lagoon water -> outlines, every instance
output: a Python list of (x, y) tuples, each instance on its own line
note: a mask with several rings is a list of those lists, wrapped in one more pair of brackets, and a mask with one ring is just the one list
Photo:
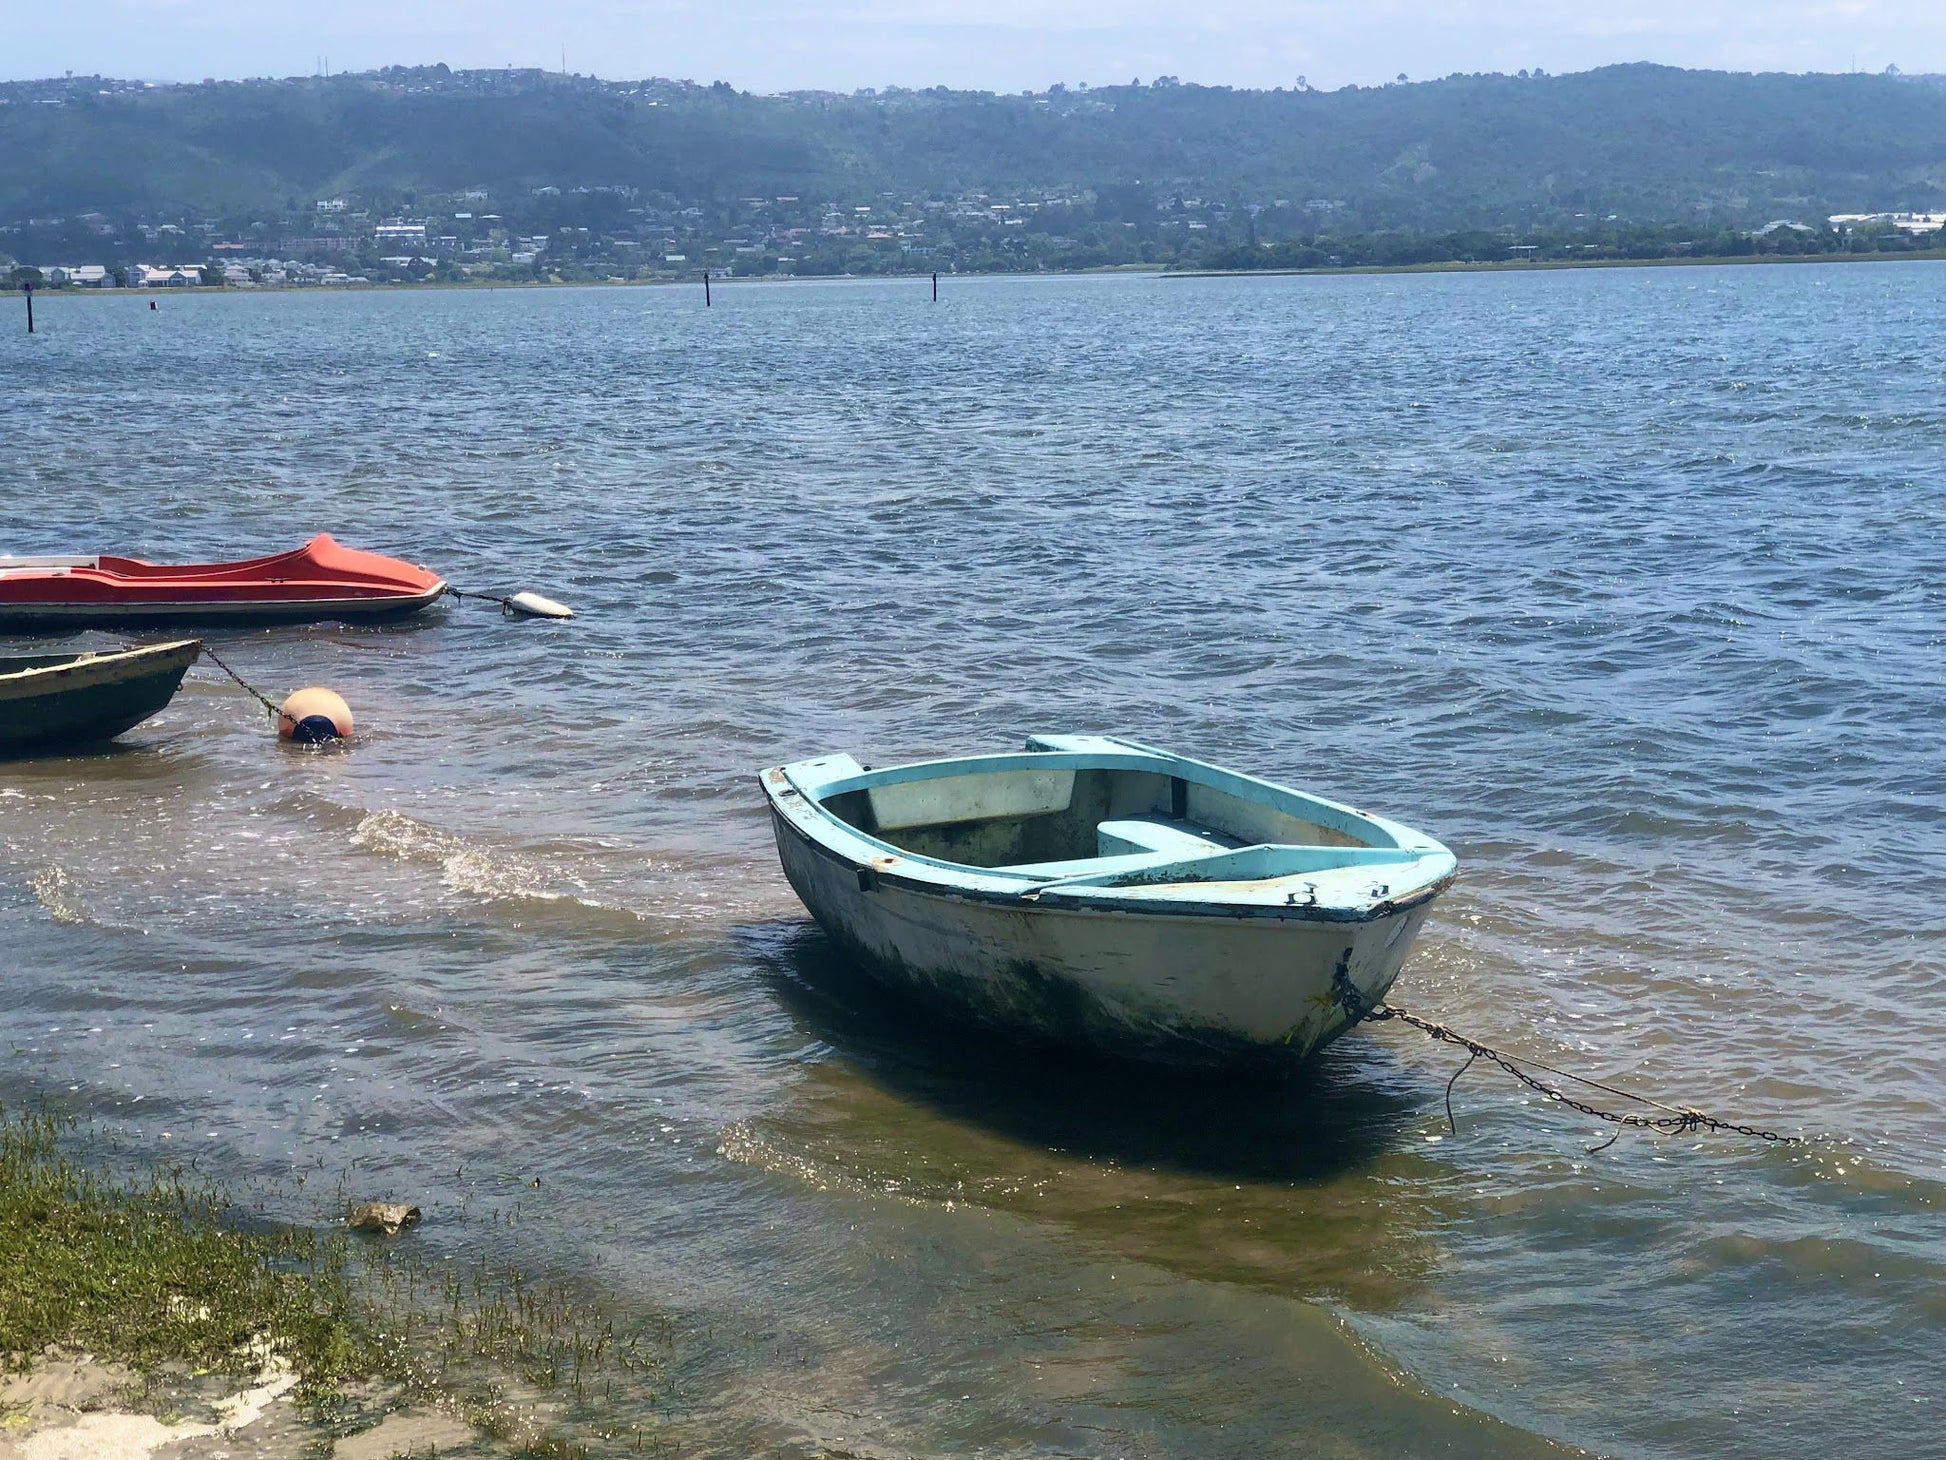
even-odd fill
[[(276, 551), (315, 530), (435, 565), (461, 588), (547, 591), (580, 611), (556, 626), (454, 604), (407, 625), (224, 631), (211, 641), (255, 683), (338, 687), (361, 716), (360, 742), (334, 754), (280, 749), (249, 702), (208, 667), (118, 751), (0, 766), (0, 1095), (44, 1094), (322, 1220), (334, 1188), (421, 1201), (432, 1255), (501, 1254), (670, 1317), (668, 1371), (606, 1401), (606, 1417), (712, 1455), (1913, 1457), (1946, 1455), (1946, 505), (1946, 267), (1891, 264), (1395, 277), (942, 280), (775, 286), (639, 289), (40, 299), (37, 336), (0, 335), (0, 551), (124, 550), (161, 559)], [(1032, 731), (1113, 729), (1375, 808), (1442, 837), (1463, 864), (1394, 992), (1396, 1002), (1540, 1058), (1809, 1139), (1801, 1146), (1609, 1133), (1476, 1066), (1442, 1106), (1452, 1055), (1399, 1025), (1359, 1031), (1291, 1087), (1232, 1086), (1023, 1054), (888, 1005), (824, 944), (777, 871), (752, 771), (829, 748), (874, 761), (1010, 746)]]

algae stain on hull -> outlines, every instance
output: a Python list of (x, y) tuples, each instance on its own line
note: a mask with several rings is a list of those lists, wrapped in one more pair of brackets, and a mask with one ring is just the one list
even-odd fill
[[(1324, 979), (1307, 986), (1291, 970), (1320, 963), (1319, 955), (1299, 951), (1314, 943), (1329, 949), (1323, 967), (1345, 966), (1358, 995), (1371, 1005), (1383, 999), (1430, 908), (1424, 904), (1367, 924), (1280, 925), (1259, 920), (1172, 917), (1050, 908), (999, 908), (972, 900), (923, 894), (877, 878), (869, 892), (856, 893), (848, 868), (813, 850), (777, 816), (773, 822), (786, 877), (827, 934), (887, 986), (1001, 1034), (1045, 1044), (1086, 1048), (1163, 1064), (1276, 1072), (1293, 1070), (1354, 1025)], [(1255, 1022), (1241, 1027), (1230, 1012), (1249, 1009)]]

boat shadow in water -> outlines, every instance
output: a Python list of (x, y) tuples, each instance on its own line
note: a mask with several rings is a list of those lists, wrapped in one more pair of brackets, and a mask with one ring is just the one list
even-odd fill
[(896, 1098), (1034, 1147), (1116, 1163), (1233, 1180), (1314, 1183), (1365, 1173), (1384, 1156), (1409, 1148), (1429, 1097), (1381, 1045), (1352, 1035), (1283, 1077), (1168, 1069), (1049, 1044), (1021, 1044), (956, 1021), (872, 979), (848, 954), (808, 920), (746, 924), (735, 932), (745, 951), (767, 974), (779, 1001), (812, 1034), (854, 1066), (861, 1077)]
[(127, 771), (146, 768), (145, 763), (153, 758), (159, 747), (156, 740), (131, 739), (92, 740), (78, 744), (45, 744), (16, 748), (0, 748), (0, 767), (42, 771), (60, 762), (75, 762), (86, 766), (90, 771), (112, 769)]

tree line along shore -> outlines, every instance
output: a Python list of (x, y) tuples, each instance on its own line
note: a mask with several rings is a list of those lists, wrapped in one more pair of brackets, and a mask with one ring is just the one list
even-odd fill
[(95, 272), (90, 280), (232, 284), (533, 282), (950, 273), (1399, 267), (1500, 262), (1916, 253), (1946, 201), (1946, 78), (1891, 75), (1745, 75), (1626, 65), (1571, 75), (1465, 75), (1322, 92), (1302, 82), (1261, 91), (1191, 85), (1173, 77), (1005, 95), (940, 88), (750, 94), (716, 81), (617, 81), (536, 71), (460, 71), (437, 65), (333, 76), (163, 86), (90, 77), (0, 84), (0, 274)]

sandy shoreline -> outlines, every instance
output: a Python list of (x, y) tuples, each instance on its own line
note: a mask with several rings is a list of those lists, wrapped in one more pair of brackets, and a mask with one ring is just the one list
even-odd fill
[(70, 1350), (38, 1357), (29, 1372), (0, 1375), (0, 1460), (281, 1460), (311, 1460), (327, 1451), (336, 1460), (370, 1460), (469, 1452), (480, 1440), (475, 1428), (442, 1411), (420, 1408), (385, 1413), (375, 1425), (333, 1441), (330, 1429), (301, 1415), (293, 1399), (298, 1376), (280, 1361), (267, 1364), (254, 1383), (245, 1385), (184, 1373), (146, 1380), (129, 1367)]
[(1640, 259), (1614, 258), (1598, 259), (1454, 260), (1409, 264), (1379, 264), (1252, 269), (1187, 269), (1163, 271), (1163, 278), (1237, 278), (1288, 276), (1506, 272), (1515, 273), (1592, 269), (1793, 265), (1939, 261), (1946, 258), (1946, 248), (1888, 253), (1846, 253), (1707, 256), (1674, 255)]
[[(1946, 260), (1946, 248), (1892, 253), (1848, 253), (1711, 256), (1675, 255), (1642, 259), (1549, 259), (1465, 261), (1246, 269), (1173, 269), (1158, 265), (1136, 264), (1072, 270), (941, 273), (941, 283), (952, 281), (1102, 277), (1124, 275), (1179, 279), (1450, 273), (1521, 273), (1565, 270), (1924, 262)], [(163, 297), (182, 295), (300, 295), (411, 291), (698, 288), (702, 283), (701, 273), (689, 278), (554, 280), (482, 280), (249, 287), (194, 285), (152, 289), (36, 288), (41, 299)], [(890, 282), (925, 283), (930, 273), (738, 277), (710, 272), (713, 286), (730, 286)]]

